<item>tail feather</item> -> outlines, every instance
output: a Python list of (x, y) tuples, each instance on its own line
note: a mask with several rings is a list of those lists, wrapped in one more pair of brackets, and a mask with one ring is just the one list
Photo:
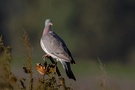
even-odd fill
[(71, 69), (70, 64), (71, 63), (63, 61), (61, 62), (62, 64), (64, 69), (65, 69), (67, 76), (71, 79), (75, 80), (76, 82), (76, 79)]

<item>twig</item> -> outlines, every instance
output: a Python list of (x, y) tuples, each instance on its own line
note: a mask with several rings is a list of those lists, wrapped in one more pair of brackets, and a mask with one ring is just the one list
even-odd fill
[[(61, 77), (61, 74), (57, 66), (56, 67), (56, 71), (58, 76)], [(48, 57), (53, 64), (56, 64), (52, 57)]]
[[(62, 85), (63, 90), (67, 90), (65, 83), (65, 80), (62, 76), (61, 78), (61, 74), (57, 66), (56, 65), (56, 70), (57, 74), (60, 78), (59, 77), (60, 85), (61, 87)], [(52, 57), (48, 57), (53, 64), (57, 64), (56, 63), (53, 59)]]

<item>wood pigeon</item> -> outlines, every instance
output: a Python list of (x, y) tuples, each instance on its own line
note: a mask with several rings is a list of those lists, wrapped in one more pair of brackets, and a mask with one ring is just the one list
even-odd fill
[(53, 25), (51, 20), (50, 19), (46, 19), (45, 22), (45, 28), (44, 28), (42, 36), (40, 42), (41, 46), (43, 50), (44, 52), (45, 50), (46, 55), (45, 53), (44, 57), (49, 56), (50, 56), (58, 61), (60, 61), (62, 65), (66, 72), (67, 76), (71, 79), (76, 80), (76, 79), (71, 69), (70, 64), (71, 62), (71, 64), (75, 64), (75, 62), (70, 52), (62, 38), (59, 37), (56, 33), (51, 30), (52, 25)]

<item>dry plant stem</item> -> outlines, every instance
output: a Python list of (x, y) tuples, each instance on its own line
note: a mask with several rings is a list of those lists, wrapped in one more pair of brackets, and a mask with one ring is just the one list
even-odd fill
[[(57, 66), (56, 67), (56, 71), (58, 76), (61, 77), (61, 74)], [(53, 64), (57, 64), (56, 63), (53, 59), (52, 57), (48, 57)]]
[(101, 71), (103, 72), (106, 77), (106, 74), (104, 66), (100, 59), (98, 57), (98, 59), (100, 66)]
[[(14, 83), (13, 85), (14, 80), (13, 79), (10, 78), (12, 78), (11, 65), (12, 59), (11, 52), (11, 48), (9, 46), (5, 46), (2, 39), (2, 36), (0, 36), (0, 81), (1, 79), (0, 84), (4, 84), (2, 85), (3, 87), (5, 85), (7, 89), (12, 88), (13, 90), (13, 87)], [(1, 90), (3, 88), (1, 87), (0, 87)], [(13, 80), (13, 82), (11, 81)], [(7, 83), (5, 84), (3, 83)], [(15, 81), (16, 83), (16, 80)]]
[(26, 88), (22, 80), (20, 80), (20, 81), (22, 88), (22, 89), (26, 90)]
[(32, 60), (31, 51), (30, 53), (31, 48), (29, 47), (31, 47), (29, 42), (29, 38), (27, 34), (25, 33), (27, 32), (24, 32), (23, 39), (24, 48), (25, 50), (28, 62), (28, 67), (31, 73), (29, 73), (30, 81), (29, 82), (29, 86), (28, 84), (29, 88), (28, 86), (29, 90), (31, 90), (33, 89), (33, 79), (32, 66)]
[(65, 83), (65, 79), (63, 78), (59, 78), (60, 84), (62, 86), (62, 90), (67, 90), (66, 87)]
[(43, 83), (44, 81), (44, 74), (43, 76)]
[(100, 63), (100, 68), (102, 72), (104, 77), (103, 78), (103, 84), (102, 89), (105, 90), (110, 90), (109, 87), (110, 89), (110, 84), (107, 78), (106, 70), (105, 69), (104, 65), (98, 57), (99, 65)]
[[(56, 65), (56, 70), (57, 74), (59, 77), (60, 85), (62, 86), (63, 90), (66, 90), (65, 80), (62, 76), (61, 78), (61, 74), (57, 66)], [(57, 64), (56, 63), (53, 59), (52, 57), (48, 57), (53, 64)]]

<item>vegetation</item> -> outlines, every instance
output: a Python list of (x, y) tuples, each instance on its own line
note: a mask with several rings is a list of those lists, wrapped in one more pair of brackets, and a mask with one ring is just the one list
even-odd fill
[[(43, 80), (42, 75), (35, 78), (35, 68), (37, 61), (41, 62), (41, 67), (43, 64), (43, 69), (49, 68), (49, 66), (54, 64), (47, 62), (46, 68), (42, 59), (43, 52), (39, 44), (40, 37), (41, 37), (45, 19), (49, 18), (52, 19), (54, 25), (52, 28), (56, 33), (62, 37), (71, 51), (75, 60), (77, 64), (73, 69), (74, 72), (77, 79), (75, 83), (71, 81), (72, 85), (71, 87), (79, 89), (87, 90), (92, 89), (90, 90), (112, 89), (116, 90), (118, 89), (125, 90), (135, 90), (135, 85), (134, 87), (135, 79), (135, 70), (134, 72), (135, 64), (135, 24), (135, 0), (68, 0), (66, 1), (58, 0), (5, 0), (0, 0), (0, 35), (2, 35), (1, 39), (0, 54), (0, 87), (4, 89), (5, 87), (9, 87), (11, 89), (35, 89), (44, 83), (49, 81), (53, 79), (54, 87), (58, 89), (60, 84), (57, 82), (58, 86), (54, 83), (59, 80), (59, 75), (52, 72), (53, 75), (48, 73), (44, 76), (47, 77)], [(19, 73), (16, 70), (13, 74), (13, 71), (16, 67), (19, 71), (24, 70), (24, 76), (18, 77)], [(26, 30), (29, 36), (29, 37), (25, 34), (23, 36), (23, 40), (19, 40), (23, 30)], [(97, 56), (99, 56), (102, 62), (102, 63), (97, 62)], [(52, 78), (48, 76), (52, 76), (55, 76), (58, 78)], [(23, 59), (21, 65), (17, 62), (21, 62)], [(94, 78), (98, 76), (98, 80)], [(68, 84), (68, 79), (65, 83)], [(30, 36), (31, 38), (30, 43), (29, 40)], [(85, 83), (85, 86), (81, 85)], [(113, 89), (116, 87), (117, 89)], [(56, 70), (57, 73), (57, 67)]]
[[(57, 76), (56, 72), (57, 73), (59, 74), (57, 75), (61, 75), (59, 71), (57, 66), (52, 63), (48, 64), (46, 63), (48, 62), (44, 62), (44, 64), (39, 66), (36, 66), (37, 71), (41, 72), (40, 71), (40, 69), (44, 69), (42, 71), (44, 72), (43, 77), (44, 78), (38, 77), (36, 78), (38, 79), (34, 79), (33, 76), (32, 58), (31, 51), (31, 46), (30, 44), (28, 35), (24, 31), (23, 38), (23, 43), (26, 56), (25, 60), (25, 64), (24, 64), (23, 68), (22, 68), (25, 74), (28, 74), (28, 80), (25, 77), (20, 78), (22, 79), (18, 79), (18, 77), (14, 76), (14, 75), (11, 71), (11, 61), (12, 63), (11, 48), (9, 46), (5, 46), (2, 40), (2, 37), (0, 37), (0, 68), (1, 72), (0, 77), (0, 89), (7, 90), (5, 89), (14, 90), (60, 90), (58, 89), (62, 88), (62, 90), (72, 90), (72, 88), (68, 87), (66, 87), (65, 81), (63, 77), (61, 76)], [(48, 78), (46, 79), (44, 79), (45, 74), (46, 75), (48, 75)], [(28, 81), (28, 84), (26, 82)], [(44, 67), (46, 68), (41, 68)], [(56, 69), (57, 67), (57, 71)], [(34, 85), (35, 83), (35, 87)], [(40, 68), (37, 68), (38, 67)]]
[[(33, 60), (33, 58), (31, 52), (31, 48), (29, 36), (24, 32), (22, 40), (23, 42), (24, 49), (25, 59), (23, 59), (25, 63), (23, 65), (19, 70), (21, 69), (25, 72), (22, 73), (26, 74), (27, 77), (23, 77), (23, 76), (20, 77), (14, 76), (18, 74), (12, 72), (11, 67), (11, 63), (13, 62), (13, 58), (11, 54), (12, 49), (10, 48), (12, 47), (7, 46), (3, 43), (2, 36), (0, 38), (0, 71), (1, 69), (0, 76), (0, 89), (5, 90), (46, 90), (60, 90), (58, 89), (67, 90), (74, 90), (70, 87), (67, 87), (65, 79), (62, 77), (60, 72), (57, 72), (60, 70), (56, 66), (53, 61), (49, 62), (37, 63), (36, 68), (36, 69), (41, 75), (34, 78), (34, 72), (35, 72), (32, 64)], [(119, 76), (120, 74), (120, 78), (124, 77), (122, 75), (124, 74), (125, 76), (129, 75), (132, 77), (134, 77), (135, 73), (131, 71), (134, 71), (134, 69), (128, 67), (121, 68), (120, 65), (117, 65), (113, 64), (117, 68), (112, 69), (112, 66), (113, 65), (104, 65), (98, 57), (99, 64), (95, 64), (91, 62), (91, 65), (89, 62), (78, 64), (77, 69), (74, 71), (79, 73), (75, 75), (77, 76), (78, 75), (83, 77), (83, 79), (88, 78), (83, 76), (91, 76), (92, 74), (98, 79), (94, 79), (94, 83), (96, 80), (95, 86), (99, 88), (97, 89), (93, 88), (91, 89), (100, 90), (123, 90), (118, 84), (118, 82), (115, 82), (111, 80), (108, 74), (112, 73), (107, 70), (107, 73), (105, 67), (107, 67), (107, 69), (111, 69), (112, 72), (114, 73), (118, 73)], [(99, 65), (100, 71), (98, 71), (97, 67), (95, 67)], [(75, 87), (75, 89), (80, 89), (79, 87)], [(78, 84), (79, 81), (74, 82)], [(48, 58), (51, 60), (54, 60), (50, 58)], [(88, 84), (90, 83), (86, 83), (86, 85)], [(85, 86), (81, 86), (84, 87), (85, 89)], [(87, 70), (87, 72), (84, 71)], [(80, 82), (83, 83), (85, 82)], [(90, 87), (92, 86), (91, 84)], [(80, 63), (79, 61), (78, 63)], [(43, 71), (43, 75), (42, 73)], [(90, 89), (89, 87), (88, 89)], [(78, 70), (80, 71), (77, 71)]]
[(4, 46), (4, 44), (2, 40), (2, 35), (0, 38), (0, 88), (2, 89), (6, 89), (7, 87), (11, 89), (13, 89), (14, 84), (16, 83), (17, 79), (18, 78), (14, 77), (13, 73), (11, 71), (11, 64), (12, 60), (11, 51), (11, 47), (7, 46)]

